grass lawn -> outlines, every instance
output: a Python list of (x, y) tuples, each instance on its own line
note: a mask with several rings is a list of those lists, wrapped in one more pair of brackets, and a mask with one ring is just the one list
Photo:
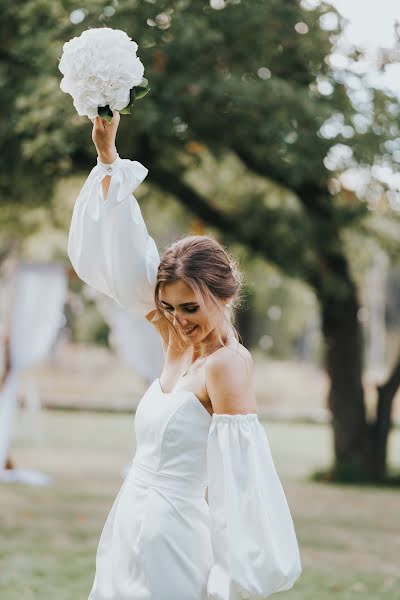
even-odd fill
[[(122, 472), (132, 459), (135, 446), (132, 416), (107, 414), (48, 412), (42, 418), (44, 443), (38, 445), (28, 435), (29, 423), (21, 417), (13, 447), (13, 458), (21, 468), (39, 468), (54, 477), (54, 487), (34, 488), (18, 485), (0, 485), (0, 600), (86, 600), (92, 583), (96, 548), (103, 524), (122, 481)], [(400, 490), (330, 486), (309, 482), (306, 474), (329, 463), (331, 440), (328, 426), (269, 423), (267, 430), (274, 456), (292, 511), (300, 544), (303, 566), (303, 575), (292, 591), (277, 595), (280, 600), (343, 600), (358, 598), (365, 600), (395, 600), (400, 597)], [(390, 454), (393, 466), (400, 468), (400, 430), (391, 436)]]

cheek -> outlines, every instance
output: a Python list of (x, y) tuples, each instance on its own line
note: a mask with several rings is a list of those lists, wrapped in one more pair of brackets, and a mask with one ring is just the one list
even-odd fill
[(221, 326), (220, 314), (218, 312), (214, 311), (210, 311), (210, 314), (207, 314), (207, 316), (203, 317), (203, 329), (208, 335), (208, 333), (217, 328), (218, 330)]
[(196, 320), (196, 323), (200, 326), (203, 331), (208, 332), (213, 328), (212, 322), (210, 320), (208, 316), (202, 315), (203, 316), (199, 316)]
[(165, 318), (170, 322), (172, 323), (174, 319), (174, 316), (170, 313), (167, 311), (163, 310), (162, 313)]

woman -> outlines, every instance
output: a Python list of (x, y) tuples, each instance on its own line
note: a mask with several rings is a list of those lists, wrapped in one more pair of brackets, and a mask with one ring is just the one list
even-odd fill
[(216, 241), (206, 236), (189, 236), (169, 246), (160, 260), (155, 243), (148, 233), (137, 202), (131, 194), (148, 173), (140, 162), (119, 159), (115, 144), (120, 115), (115, 111), (111, 124), (106, 124), (98, 116), (94, 120), (92, 137), (98, 153), (98, 163), (87, 179), (75, 204), (69, 237), (68, 252), (75, 270), (84, 281), (113, 298), (130, 311), (147, 318), (160, 332), (165, 354), (164, 370), (142, 397), (135, 415), (137, 448), (131, 469), (116, 499), (102, 532), (97, 554), (95, 580), (88, 600), (213, 600), (264, 599), (274, 592), (290, 589), (301, 573), (300, 557), (291, 515), (272, 459), (266, 434), (258, 419), (252, 381), (252, 361), (250, 353), (239, 343), (230, 318), (240, 290), (240, 276), (234, 263)]

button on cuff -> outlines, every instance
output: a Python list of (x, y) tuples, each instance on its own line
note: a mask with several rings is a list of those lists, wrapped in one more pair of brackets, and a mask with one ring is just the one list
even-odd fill
[(122, 161), (122, 160), (117, 153), (117, 157), (112, 163), (108, 163), (110, 164), (100, 162), (99, 158), (97, 156), (97, 166), (99, 167), (100, 171), (106, 175), (112, 176), (114, 174), (118, 171), (121, 165)]

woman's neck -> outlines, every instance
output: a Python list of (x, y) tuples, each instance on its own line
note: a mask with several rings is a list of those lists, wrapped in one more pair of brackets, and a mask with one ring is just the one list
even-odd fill
[(205, 357), (209, 355), (230, 342), (237, 341), (232, 329), (231, 330), (227, 329), (221, 333), (220, 339), (217, 333), (216, 328), (208, 334), (206, 338), (197, 344), (192, 344), (192, 362), (200, 358)]

